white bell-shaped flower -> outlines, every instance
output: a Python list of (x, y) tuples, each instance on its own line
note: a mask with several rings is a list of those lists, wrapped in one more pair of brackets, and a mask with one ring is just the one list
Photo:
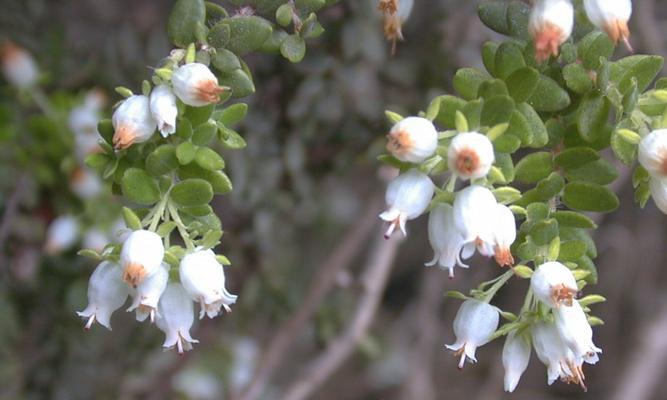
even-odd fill
[(603, 351), (593, 343), (593, 332), (585, 313), (578, 301), (574, 300), (571, 307), (560, 307), (554, 310), (554, 314), (556, 327), (563, 341), (577, 357), (579, 357), (589, 364), (595, 364), (599, 359), (598, 354)]
[(638, 147), (638, 159), (640, 163), (649, 173), (652, 177), (659, 178), (667, 178), (667, 129), (653, 130), (641, 140)]
[(530, 14), (528, 29), (534, 41), (536, 58), (538, 62), (544, 62), (551, 56), (557, 57), (559, 53), (559, 48), (571, 35), (574, 23), (574, 9), (570, 0), (535, 0)]
[(82, 311), (76, 313), (81, 317), (88, 318), (84, 328), (88, 331), (96, 320), (103, 326), (111, 330), (110, 322), (110, 318), (113, 312), (122, 306), (126, 300), (129, 293), (129, 288), (122, 282), (122, 272), (119, 266), (115, 263), (108, 261), (103, 261), (95, 269), (90, 278), (88, 288), (88, 306)]
[(169, 86), (163, 84), (155, 87), (150, 94), (150, 108), (151, 114), (157, 125), (157, 127), (163, 137), (166, 137), (176, 132), (176, 119), (178, 112), (176, 102), (176, 98), (172, 90)]
[(460, 178), (465, 180), (482, 178), (488, 174), (495, 159), (493, 146), (488, 137), (477, 132), (465, 132), (457, 134), (452, 141), (448, 149), (448, 164), (450, 171)]
[(517, 334), (517, 331), (512, 331), (507, 336), (504, 345), (502, 355), (502, 361), (505, 373), (504, 376), (504, 391), (512, 393), (516, 388), (522, 375), (525, 371), (529, 363), (531, 351), (531, 347), (529, 339), (524, 334)]
[(80, 199), (87, 200), (97, 197), (102, 191), (104, 186), (98, 174), (86, 167), (77, 167), (72, 173), (70, 177), (70, 188)]
[(165, 341), (163, 345), (164, 348), (171, 348), (176, 347), (179, 354), (192, 349), (192, 343), (198, 343), (198, 340), (193, 339), (189, 333), (194, 321), (194, 306), (192, 301), (181, 284), (177, 283), (169, 283), (163, 293), (158, 304), (158, 317), (156, 320), (157, 327), (165, 333)]
[(628, 22), (632, 13), (632, 4), (631, 0), (584, 0), (584, 6), (588, 19), (599, 29), (605, 31), (616, 44), (621, 40), (625, 43), (629, 50), (632, 50), (629, 40), (630, 32), (628, 26)]
[(0, 48), (0, 59), (2, 66), (2, 71), (7, 81), (11, 84), (19, 88), (29, 88), (37, 83), (39, 72), (37, 65), (33, 57), (24, 49), (7, 40)]
[(430, 213), (428, 226), (429, 240), (434, 252), (434, 258), (425, 266), (432, 266), (437, 264), (441, 269), (448, 269), (450, 278), (454, 278), (454, 269), (456, 265), (465, 268), (469, 268), (460, 260), (460, 254), (463, 243), (463, 238), (460, 232), (456, 229), (453, 219), (453, 207), (449, 204), (444, 203), (438, 205), (432, 209)]
[(584, 381), (585, 378), (582, 367), (582, 363), (577, 361), (577, 357), (575, 355), (562, 340), (554, 323), (550, 322), (538, 322), (531, 327), (531, 331), (533, 344), (536, 353), (541, 362), (547, 366), (547, 381), (549, 385), (553, 384), (559, 377), (563, 382), (570, 383), (574, 383), (586, 389)]
[(124, 100), (115, 111), (112, 116), (112, 122), (114, 129), (113, 144), (118, 149), (125, 149), (136, 143), (142, 143), (148, 141), (152, 136), (156, 128), (156, 123), (151, 116), (148, 97), (143, 95), (133, 95)]
[(463, 237), (464, 245), (462, 256), (465, 259), (473, 255), (476, 248), (483, 256), (490, 257), (495, 254), (494, 246), (495, 248), (494, 224), (497, 212), (497, 202), (494, 196), (490, 190), (480, 185), (472, 185), (457, 193), (453, 207), (453, 211), (454, 225)]
[(402, 27), (409, 17), (411, 13), (414, 4), (414, 0), (380, 0), (378, 9), (383, 13), (384, 27), (384, 32), (385, 36), (392, 44), (392, 54), (395, 53), (396, 42), (399, 40), (403, 40)]
[(455, 356), (460, 357), (458, 368), (462, 369), (467, 358), (471, 362), (477, 362), (475, 355), (477, 347), (481, 346), (489, 342), (499, 323), (499, 313), (497, 308), (487, 303), (474, 299), (470, 299), (463, 302), (457, 313), (453, 323), (454, 332), (456, 336), (456, 342), (451, 345), (446, 345), (447, 348), (455, 352)]
[(397, 159), (405, 162), (420, 163), (424, 161), (435, 153), (438, 142), (438, 133), (432, 122), (427, 119), (419, 117), (407, 117), (394, 125), (387, 136), (388, 141), (387, 146), (387, 150)]
[(127, 310), (129, 312), (136, 310), (136, 317), (137, 321), (143, 321), (150, 316), (150, 321), (154, 323), (160, 298), (167, 286), (169, 278), (169, 265), (163, 262), (156, 273), (144, 279), (142, 283), (137, 286), (133, 294), (133, 301), (131, 305)]
[(387, 239), (398, 226), (405, 236), (406, 234), (405, 225), (407, 221), (417, 218), (427, 209), (435, 190), (433, 183), (427, 175), (415, 169), (411, 169), (395, 178), (389, 183), (385, 197), (388, 209), (380, 215), (381, 219), (390, 223), (389, 227), (385, 234)]
[(163, 261), (164, 253), (164, 248), (162, 240), (160, 236), (154, 232), (146, 230), (137, 230), (128, 235), (123, 244), (120, 256), (121, 265), (123, 269), (123, 280), (135, 288), (142, 283), (144, 279), (157, 273)]
[(210, 70), (206, 65), (199, 63), (190, 63), (181, 66), (175, 70), (172, 76), (173, 91), (178, 98), (184, 103), (191, 106), (198, 107), (204, 106), (210, 104), (217, 104), (220, 100), (220, 96), (226, 89), (218, 85), (218, 79)]
[(50, 254), (54, 254), (71, 248), (77, 241), (79, 239), (80, 229), (77, 219), (73, 216), (69, 215), (64, 215), (54, 219), (49, 226), (46, 233), (45, 251)]
[(511, 266), (515, 263), (510, 248), (516, 239), (516, 223), (514, 215), (508, 207), (502, 204), (497, 204), (495, 220), (493, 221), (494, 227), (493, 233), (495, 246), (494, 253), (494, 257), (499, 266)]
[(663, 213), (667, 214), (667, 178), (655, 178), (651, 177), (649, 182), (651, 195), (656, 205)]
[(227, 312), (231, 312), (230, 306), (236, 302), (237, 296), (230, 293), (225, 289), (225, 277), (223, 267), (217, 260), (213, 251), (209, 249), (207, 250), (197, 250), (188, 254), (181, 260), (179, 272), (181, 282), (186, 291), (194, 301), (199, 303), (201, 307), (199, 318), (202, 319), (206, 314), (209, 318), (213, 318), (220, 313), (220, 308), (224, 307)]
[(578, 291), (576, 280), (571, 270), (559, 262), (551, 261), (540, 265), (534, 272), (531, 278), (531, 287), (537, 299), (538, 299), (550, 307), (554, 308), (558, 308), (562, 305), (571, 306)]

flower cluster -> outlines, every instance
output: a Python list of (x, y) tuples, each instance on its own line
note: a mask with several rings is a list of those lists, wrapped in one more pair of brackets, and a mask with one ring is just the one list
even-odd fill
[(135, 311), (137, 321), (149, 319), (157, 325), (166, 335), (164, 348), (176, 347), (179, 353), (192, 348), (192, 343), (198, 342), (189, 335), (194, 321), (194, 302), (201, 306), (200, 319), (207, 315), (210, 319), (218, 316), (222, 307), (229, 312), (237, 297), (226, 290), (223, 266), (218, 261), (214, 253), (209, 249), (195, 248), (183, 257), (178, 267), (179, 282), (174, 281), (170, 282), (170, 266), (165, 260), (165, 250), (161, 237), (154, 232), (147, 230), (136, 230), (129, 234), (123, 243), (119, 260), (104, 260), (97, 266), (90, 279), (88, 290), (88, 306), (77, 315), (87, 319), (85, 326), (88, 330), (95, 321), (111, 330), (110, 321), (111, 314), (124, 305), (129, 295), (133, 300), (127, 312)]
[[(535, 43), (535, 55), (538, 62), (544, 62), (551, 56), (558, 57), (560, 45), (566, 42), (572, 33), (574, 22), (574, 10), (571, 0), (536, 0), (531, 11), (529, 23), (529, 31)], [(589, 21), (599, 29), (604, 30), (615, 43), (623, 41), (630, 50), (629, 35), (628, 23), (632, 10), (631, 0), (584, 0), (584, 8)]]

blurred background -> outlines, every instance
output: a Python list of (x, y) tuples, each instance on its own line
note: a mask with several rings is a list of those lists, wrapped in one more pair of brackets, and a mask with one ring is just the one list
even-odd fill
[[(57, 255), (44, 254), (45, 229), (55, 216), (82, 209), (62, 181), (67, 166), (60, 162), (65, 148), (51, 141), (16, 142), (24, 130), (63, 129), (34, 122), (17, 124), (22, 111), (5, 83), (0, 84), (0, 157), (0, 208), (0, 399), (297, 399), (300, 392), (316, 399), (575, 399), (665, 399), (660, 385), (667, 376), (667, 273), (665, 217), (651, 203), (642, 211), (634, 204), (630, 173), (621, 164), (615, 186), (623, 207), (611, 216), (597, 216), (600, 226), (596, 234), (600, 285), (586, 289), (604, 295), (608, 301), (592, 309), (606, 324), (595, 329), (596, 343), (605, 350), (600, 364), (586, 369), (588, 392), (559, 382), (547, 388), (545, 367), (534, 357), (515, 394), (503, 394), (500, 340), (478, 350), (479, 363), (460, 372), (444, 344), (455, 342), (451, 324), (460, 301), (443, 297), (445, 290), (467, 290), (499, 274), (499, 268), (478, 257), (470, 270), (458, 270), (455, 280), (448, 280), (446, 272), (422, 266), (433, 257), (427, 238), (425, 217), (410, 223), (408, 239), (384, 241), (379, 220), (388, 172), (380, 168), (375, 156), (382, 154), (387, 126), (385, 108), (407, 115), (425, 109), (433, 96), (452, 92), (451, 79), (459, 66), (482, 66), (479, 49), (485, 41), (503, 39), (483, 26), (476, 16), (477, 1), (417, 0), (394, 58), (385, 42), (375, 0), (342, 0), (318, 14), (326, 34), (309, 42), (305, 61), (294, 66), (277, 55), (259, 54), (246, 59), (255, 75), (256, 93), (245, 99), (251, 110), (239, 131), (249, 143), (245, 151), (224, 153), (235, 189), (231, 195), (216, 198), (215, 207), (226, 231), (220, 250), (233, 262), (227, 270), (227, 288), (240, 297), (231, 314), (197, 323), (191, 334), (201, 342), (184, 356), (162, 350), (163, 333), (119, 310), (112, 318), (113, 332), (97, 326), (87, 333), (75, 313), (86, 306), (85, 290), (94, 262), (76, 255), (78, 245)], [(108, 97), (105, 116), (120, 97), (112, 91), (115, 86), (138, 87), (170, 49), (165, 30), (172, 0), (0, 0), (0, 39), (11, 39), (33, 53), (45, 74), (46, 90), (61, 108), (71, 107), (91, 88), (101, 89)], [(667, 55), (667, 0), (636, 0), (631, 25), (635, 52)], [(514, 280), (496, 297), (499, 307), (518, 311), (528, 283)], [(36, 162), (25, 174), (15, 155), (24, 150)], [(222, 2), (231, 12), (236, 6)]]

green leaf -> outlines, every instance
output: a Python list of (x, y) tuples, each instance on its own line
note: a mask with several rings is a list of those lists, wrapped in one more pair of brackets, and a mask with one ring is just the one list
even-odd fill
[(462, 112), (458, 111), (456, 111), (455, 116), (455, 127), (458, 132), (468, 132), (469, 130), (469, 126), (467, 120), (465, 116)]
[(111, 119), (101, 119), (97, 125), (97, 129), (100, 135), (104, 140), (104, 141), (110, 145), (113, 145), (113, 140), (114, 130)]
[(85, 165), (95, 170), (99, 173), (105, 170), (106, 166), (113, 160), (108, 155), (100, 153), (95, 153), (88, 155), (85, 159)]
[(194, 160), (198, 147), (194, 145), (190, 142), (182, 142), (176, 149), (176, 155), (178, 162), (182, 165), (186, 165), (190, 163)]
[(237, 103), (230, 106), (221, 111), (214, 114), (214, 119), (228, 127), (232, 126), (240, 122), (246, 116), (248, 108), (247, 104), (243, 103)]
[(253, 51), (261, 47), (264, 42), (271, 36), (272, 28), (269, 22), (262, 18), (257, 16), (236, 16), (221, 21), (213, 27), (221, 24), (229, 27), (230, 34), (228, 42), (224, 47), (238, 55), (243, 55)]
[(160, 200), (160, 191), (156, 180), (154, 179), (143, 170), (138, 168), (129, 168), (124, 173), (121, 182), (122, 193), (130, 201), (138, 204), (147, 205), (151, 205)]
[(224, 233), (220, 230), (213, 230), (207, 232), (202, 239), (199, 244), (207, 249), (213, 248), (220, 243), (220, 239)]
[(597, 226), (593, 220), (586, 216), (580, 213), (572, 211), (563, 211), (565, 210), (552, 213), (552, 216), (558, 221), (560, 226), (570, 227), (574, 228), (591, 229), (595, 229)]
[(498, 48), (495, 55), (495, 63), (494, 61), (496, 77), (497, 76), (502, 79), (506, 79), (514, 72), (526, 66), (525, 63), (522, 52), (518, 45), (512, 42), (503, 42)]
[(281, 54), (292, 63), (297, 63), (301, 61), (304, 57), (306, 52), (306, 46), (305, 42), (303, 38), (297, 34), (292, 34), (285, 38), (282, 43), (280, 47)]
[(156, 232), (160, 237), (166, 237), (172, 232), (175, 227), (176, 229), (176, 223), (172, 221), (168, 221), (170, 222), (165, 222), (159, 225), (158, 230), (157, 228)]
[(200, 146), (204, 146), (208, 144), (215, 135), (217, 131), (217, 125), (214, 121), (210, 120), (196, 127), (191, 140), (193, 144)]
[(496, 125), (508, 122), (515, 107), (514, 101), (509, 96), (496, 96), (487, 99), (484, 103), (481, 116), (481, 124), (484, 126), (488, 126), (492, 127)]
[(485, 67), (490, 74), (495, 76), (495, 58), (496, 54), (499, 44), (495, 42), (489, 41), (490, 42), (485, 42), (482, 48), (482, 55), (483, 63)]
[(529, 146), (535, 148), (540, 148), (546, 145), (549, 141), (549, 134), (539, 114), (531, 106), (526, 103), (520, 103), (517, 107), (517, 109), (525, 119), (528, 125), (532, 141), (525, 143)]
[(151, 153), (150, 153), (146, 159), (146, 169), (148, 173), (156, 177), (164, 175), (174, 170), (178, 167), (178, 161), (175, 153), (176, 151), (174, 146), (170, 144), (165, 144), (158, 147)]
[(612, 56), (614, 49), (614, 44), (605, 33), (597, 30), (594, 30), (579, 41), (577, 48), (578, 58), (582, 61), (585, 68), (591, 70), (597, 70), (600, 66), (600, 58), (608, 59)]
[(618, 172), (612, 164), (604, 159), (600, 159), (596, 161), (588, 163), (578, 168), (570, 169), (565, 171), (565, 174), (568, 180), (573, 181), (584, 181), (604, 185), (611, 183), (618, 177)]
[(562, 110), (570, 105), (570, 98), (567, 92), (559, 86), (557, 82), (546, 76), (540, 75), (535, 89), (528, 102), (534, 109), (540, 112), (554, 112)]
[(232, 190), (232, 183), (228, 176), (223, 171), (212, 171), (206, 170), (194, 163), (180, 168), (178, 175), (182, 179), (188, 179), (199, 178), (204, 179), (210, 183), (215, 194), (226, 194)]
[(170, 42), (179, 47), (184, 47), (193, 42), (197, 41), (196, 30), (199, 23), (202, 27), (205, 23), (206, 13), (206, 8), (203, 0), (177, 0), (173, 6), (168, 21), (167, 31)]
[(611, 140), (611, 147), (614, 153), (619, 160), (628, 166), (632, 166), (637, 154), (638, 145), (631, 143), (623, 137), (623, 136), (619, 131), (615, 131), (612, 135)]
[(209, 1), (205, 1), (206, 13), (206, 20), (207, 24), (216, 22), (221, 19), (229, 17), (228, 12), (224, 8), (219, 5)]
[(584, 279), (587, 283), (592, 284), (598, 284), (598, 274), (597, 269), (595, 265), (589, 256), (584, 256), (577, 261), (578, 267), (583, 270), (589, 273)]
[(476, 98), (480, 84), (484, 81), (491, 78), (490, 76), (483, 72), (473, 68), (461, 68), (456, 73), (453, 82), (454, 87), (463, 98), (467, 100), (472, 100)]
[(510, 154), (515, 152), (520, 148), (521, 144), (521, 140), (517, 137), (511, 134), (507, 134), (501, 136), (495, 140), (493, 144), (496, 151), (502, 153), (510, 153)]
[(571, 182), (565, 186), (564, 192), (562, 197), (564, 204), (573, 210), (603, 212), (611, 212), (618, 208), (619, 202), (617, 196), (606, 187), (592, 183), (584, 182)]
[(524, 67), (514, 71), (514, 72), (507, 77), (506, 82), (510, 95), (518, 104), (528, 100), (532, 95), (536, 88), (539, 80), (539, 73), (534, 68), (528, 67)]
[(248, 75), (244, 69), (238, 69), (231, 72), (218, 75), (219, 83), (220, 85), (230, 87), (233, 97), (238, 98), (249, 96), (255, 92), (255, 87), (252, 78)]
[(509, 31), (509, 36), (526, 41), (531, 39), (528, 30), (530, 9), (530, 6), (521, 1), (515, 1), (517, 0), (509, 2), (507, 12), (507, 23)]
[(142, 229), (142, 225), (140, 219), (131, 209), (127, 207), (123, 207), (122, 210), (123, 217), (126, 227), (132, 230), (138, 230)]
[(556, 165), (566, 170), (575, 169), (581, 167), (586, 164), (591, 162), (596, 161), (600, 158), (598, 152), (588, 147), (572, 147), (564, 150), (556, 156), (554, 160)]
[(568, 88), (574, 92), (580, 94), (584, 94), (591, 90), (593, 86), (593, 82), (587, 70), (581, 65), (577, 63), (573, 63), (565, 66), (563, 70), (563, 77)]
[(464, 115), (468, 123), (470, 129), (476, 130), (480, 128), (481, 113), (483, 106), (483, 99), (478, 99), (470, 101), (465, 105), (461, 111)]
[(221, 22), (225, 21), (223, 20), (214, 24), (209, 30), (207, 37), (209, 44), (213, 47), (219, 50), (225, 48), (228, 44), (230, 40), (231, 34), (231, 29), (229, 25)]
[(203, 179), (196, 179), (187, 179), (176, 184), (172, 189), (170, 193), (170, 197), (173, 202), (180, 207), (190, 207), (208, 204), (213, 199), (213, 190), (210, 183)]
[(581, 137), (588, 142), (595, 142), (605, 134), (605, 129), (609, 116), (610, 111), (608, 99), (598, 94), (590, 94), (583, 98), (579, 107), (577, 117), (577, 127)]
[(525, 156), (522, 160), (517, 163), (515, 173), (515, 179), (521, 182), (528, 183), (534, 183), (547, 177), (553, 170), (553, 157), (551, 153), (547, 152), (537, 152)]
[(292, 5), (288, 3), (280, 5), (276, 11), (275, 15), (276, 21), (280, 26), (287, 27), (292, 21), (293, 12), (292, 9)]
[(241, 64), (239, 58), (232, 52), (226, 49), (222, 48), (218, 48), (211, 56), (211, 62), (214, 67), (218, 70), (223, 73), (230, 73), (237, 69), (241, 69)]
[(558, 260), (566, 262), (577, 262), (581, 257), (585, 256), (587, 248), (586, 242), (578, 241), (574, 240), (572, 241), (568, 241), (561, 243), (561, 247), (559, 255)]
[(219, 136), (219, 140), (227, 147), (231, 149), (241, 149), (246, 147), (246, 142), (237, 132), (219, 124), (218, 127)]
[(509, 92), (507, 86), (503, 80), (499, 79), (489, 79), (482, 82), (479, 86), (477, 96), (482, 98), (487, 99), (498, 96), (509, 96)]
[(661, 70), (663, 65), (663, 58), (659, 56), (639, 55), (633, 55), (614, 62), (611, 67), (611, 76), (612, 80), (618, 82), (619, 90), (623, 95), (632, 87), (632, 78), (636, 78), (637, 82), (637, 88), (639, 92), (644, 92), (649, 85)]
[(212, 149), (207, 147), (201, 147), (196, 151), (195, 160), (194, 158), (195, 163), (204, 169), (211, 171), (214, 171), (222, 169), (225, 167), (225, 163), (222, 157), (216, 152)]
[(191, 128), (195, 128), (209, 120), (215, 108), (215, 105), (206, 105), (208, 106), (196, 107), (186, 106), (184, 116), (191, 124)]
[(188, 140), (192, 135), (193, 131), (191, 122), (186, 118), (180, 118), (177, 123), (175, 135), (180, 138)]
[(502, 34), (507, 35), (509, 34), (509, 28), (507, 20), (507, 13), (508, 3), (503, 1), (485, 1), (478, 8), (478, 14), (481, 20), (486, 26), (495, 31)]

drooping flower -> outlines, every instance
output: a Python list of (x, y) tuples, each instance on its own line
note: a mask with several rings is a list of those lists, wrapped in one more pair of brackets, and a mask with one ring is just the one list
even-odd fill
[(5, 41), (0, 48), (0, 58), (3, 73), (8, 82), (19, 88), (29, 88), (37, 83), (39, 73), (37, 65), (32, 56), (24, 49), (11, 42)]
[(385, 199), (388, 206), (388, 210), (380, 214), (380, 218), (390, 223), (389, 227), (385, 234), (386, 239), (389, 237), (398, 226), (405, 236), (406, 234), (405, 225), (407, 221), (419, 217), (427, 208), (434, 193), (434, 186), (430, 178), (425, 174), (415, 169), (411, 169), (392, 180), (389, 184), (386, 193)]
[(494, 257), (497, 263), (501, 266), (511, 266), (515, 263), (510, 248), (516, 239), (516, 223), (513, 212), (506, 206), (502, 204), (496, 204), (496, 211), (493, 234), (494, 238)]
[(477, 132), (464, 132), (455, 136), (450, 145), (448, 151), (448, 161), (449, 169), (458, 177), (465, 180), (482, 178), (488, 174), (495, 159), (495, 157), (492, 144), (488, 137)]
[(122, 272), (120, 268), (117, 264), (110, 261), (103, 261), (95, 269), (90, 278), (88, 288), (88, 306), (82, 311), (76, 313), (81, 317), (88, 318), (84, 329), (89, 330), (94, 322), (96, 321), (111, 331), (110, 320), (111, 314), (116, 310), (121, 307), (126, 300), (129, 293), (129, 288), (122, 281)]
[(395, 54), (397, 40), (403, 40), (402, 27), (405, 22), (408, 18), (411, 12), (413, 6), (414, 0), (380, 0), (378, 8), (383, 14), (384, 26), (384, 34), (387, 40), (391, 42), (392, 46), (391, 53)]
[(549, 385), (553, 384), (558, 378), (567, 383), (574, 383), (581, 386), (585, 390), (586, 388), (584, 380), (585, 378), (582, 367), (582, 363), (578, 361), (575, 355), (562, 340), (553, 322), (538, 322), (531, 327), (533, 343), (536, 353), (541, 362), (547, 366), (547, 381)]
[(429, 240), (434, 252), (434, 258), (425, 266), (432, 266), (437, 264), (441, 269), (448, 269), (450, 278), (454, 277), (454, 269), (456, 265), (465, 268), (469, 268), (461, 261), (460, 254), (463, 243), (463, 238), (460, 232), (456, 229), (453, 219), (453, 207), (449, 204), (444, 203), (438, 205), (432, 209), (430, 213), (428, 226)]
[(149, 97), (142, 95), (133, 95), (124, 100), (115, 111), (112, 116), (112, 122), (114, 129), (113, 144), (118, 149), (125, 149), (136, 143), (142, 143), (148, 141), (152, 136), (156, 128), (156, 124), (150, 113), (149, 102)]
[(584, 7), (588, 18), (597, 28), (606, 32), (615, 44), (622, 40), (625, 44), (631, 52), (633, 50), (629, 42), (630, 31), (629, 33), (628, 22), (632, 13), (632, 4), (631, 0), (584, 0)]
[(44, 248), (47, 253), (54, 254), (69, 249), (75, 244), (79, 237), (80, 229), (77, 219), (70, 215), (65, 215), (56, 218), (52, 221), (47, 230), (46, 237), (45, 246)]
[(638, 159), (641, 165), (648, 171), (651, 176), (658, 178), (667, 178), (667, 129), (653, 130), (641, 140), (638, 147)]
[(456, 342), (451, 345), (446, 345), (447, 348), (455, 352), (455, 356), (460, 357), (458, 368), (462, 369), (467, 358), (471, 362), (477, 362), (475, 355), (477, 347), (481, 346), (489, 342), (491, 337), (498, 327), (499, 319), (499, 313), (497, 309), (489, 304), (475, 299), (470, 299), (463, 302), (457, 313), (453, 323), (454, 331), (456, 338)]
[(585, 313), (578, 301), (574, 299), (572, 306), (559, 308), (554, 310), (555, 324), (561, 338), (571, 351), (578, 357), (590, 364), (595, 364), (599, 359), (598, 354), (603, 351), (593, 343), (593, 332)]
[(657, 178), (651, 177), (649, 183), (651, 195), (656, 205), (663, 213), (667, 214), (667, 178)]
[(198, 107), (204, 106), (210, 104), (217, 104), (220, 100), (220, 96), (226, 89), (218, 85), (218, 81), (216, 77), (205, 64), (197, 63), (190, 63), (181, 66), (175, 70), (172, 76), (173, 91), (178, 98), (184, 103), (191, 106)]
[(388, 141), (387, 146), (387, 150), (397, 159), (404, 162), (421, 163), (434, 154), (438, 143), (438, 133), (432, 122), (427, 119), (419, 117), (407, 117), (394, 125), (387, 136)]
[(171, 348), (176, 347), (179, 354), (192, 349), (192, 344), (199, 341), (192, 338), (189, 332), (194, 322), (194, 307), (192, 301), (181, 284), (177, 283), (170, 283), (161, 295), (158, 305), (158, 317), (156, 320), (156, 326), (165, 333), (165, 341), (163, 345), (164, 348)]
[(167, 286), (169, 277), (169, 266), (163, 262), (156, 273), (144, 279), (142, 283), (137, 286), (133, 297), (133, 301), (131, 305), (127, 310), (129, 312), (136, 310), (136, 317), (137, 321), (143, 321), (150, 316), (150, 321), (154, 323), (159, 301)]
[(151, 114), (157, 125), (157, 127), (163, 137), (166, 137), (172, 134), (176, 131), (176, 118), (178, 112), (176, 102), (176, 98), (172, 90), (169, 86), (163, 84), (155, 87), (150, 94), (150, 108)]
[(572, 32), (574, 21), (574, 10), (570, 0), (535, 0), (529, 18), (529, 31), (535, 43), (535, 48), (536, 58), (539, 63), (544, 62), (551, 56), (557, 57), (559, 53), (559, 48), (570, 36)]
[(132, 232), (125, 240), (123, 244), (120, 256), (121, 265), (123, 269), (123, 280), (131, 286), (136, 287), (146, 278), (158, 272), (164, 256), (164, 248), (161, 237), (154, 232), (146, 230), (138, 230)]
[(194, 301), (199, 303), (201, 307), (199, 318), (202, 319), (206, 314), (209, 318), (213, 318), (219, 314), (221, 306), (228, 312), (232, 312), (229, 306), (236, 302), (237, 296), (228, 292), (225, 287), (225, 277), (223, 267), (216, 259), (215, 255), (211, 249), (206, 250), (197, 250), (186, 255), (181, 261), (179, 271), (181, 282), (186, 291)]
[(517, 331), (512, 331), (507, 335), (503, 349), (502, 358), (503, 366), (505, 371), (504, 378), (504, 390), (510, 393), (514, 391), (518, 384), (522, 375), (526, 370), (530, 360), (531, 348), (530, 342), (526, 336), (522, 334), (517, 334)]
[(572, 272), (565, 266), (559, 262), (551, 261), (541, 265), (536, 269), (531, 278), (531, 287), (536, 297), (551, 308), (558, 308), (562, 305), (571, 306), (578, 291), (576, 280)]
[(476, 249), (483, 255), (487, 257), (492, 257), (495, 253), (494, 223), (497, 212), (497, 202), (494, 196), (489, 189), (479, 185), (470, 185), (470, 186), (458, 192), (454, 201), (453, 210), (454, 225), (463, 237), (464, 245), (462, 256), (465, 259), (471, 257)]

